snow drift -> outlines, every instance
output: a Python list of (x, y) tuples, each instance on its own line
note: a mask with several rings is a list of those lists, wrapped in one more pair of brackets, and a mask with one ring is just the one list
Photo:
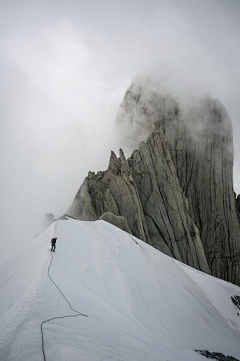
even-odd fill
[[(230, 298), (240, 294), (240, 288), (234, 285), (202, 273), (171, 258), (125, 232), (103, 221), (87, 222), (69, 220), (54, 223), (43, 233), (28, 245), (16, 256), (3, 265), (0, 270), (0, 287), (1, 291), (0, 306), (0, 359), (6, 361), (43, 361), (41, 332), (40, 326), (43, 321), (51, 318), (77, 314), (70, 308), (65, 296), (75, 310), (87, 315), (53, 320), (43, 325), (44, 348), (47, 361), (108, 361), (142, 361), (205, 360), (196, 350), (209, 350), (240, 358), (240, 320), (239, 311)], [(58, 237), (57, 249), (50, 267), (50, 275), (63, 294), (61, 294), (48, 276), (48, 270), (51, 260), (49, 245), (50, 239), (54, 236)]]

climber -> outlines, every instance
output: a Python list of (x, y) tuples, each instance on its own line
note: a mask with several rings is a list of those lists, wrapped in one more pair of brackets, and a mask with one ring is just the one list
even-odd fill
[(55, 252), (57, 238), (52, 238), (51, 243), (51, 251)]

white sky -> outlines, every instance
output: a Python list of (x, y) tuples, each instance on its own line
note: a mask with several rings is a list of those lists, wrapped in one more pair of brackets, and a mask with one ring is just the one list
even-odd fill
[(187, 84), (220, 99), (227, 109), (233, 121), (235, 150), (235, 189), (240, 194), (240, 181), (238, 176), (240, 167), (239, 121), (240, 107), (240, 0), (235, 0), (165, 0), (84, 0), (1, 0), (0, 5), (0, 52), (1, 77), (0, 86), (1, 112), (0, 153), (1, 171), (0, 176), (1, 228), (0, 232), (1, 252), (0, 260), (6, 257), (41, 230), (45, 212), (64, 213), (71, 203), (88, 170), (103, 170), (107, 166), (111, 148), (117, 151), (114, 129), (115, 116), (126, 89), (136, 75), (147, 74), (160, 77), (174, 72), (177, 84)]

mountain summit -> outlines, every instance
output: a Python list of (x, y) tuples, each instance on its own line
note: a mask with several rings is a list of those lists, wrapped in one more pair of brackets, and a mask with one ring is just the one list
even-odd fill
[(233, 283), (240, 285), (240, 230), (233, 187), (233, 155), (232, 124), (226, 110), (220, 102), (207, 96), (200, 99), (187, 100), (182, 97), (173, 97), (150, 83), (138, 82), (131, 85), (125, 95), (117, 117), (117, 126), (122, 136), (122, 144), (127, 150), (136, 148), (127, 160), (122, 149), (118, 158), (112, 151), (107, 171), (96, 173), (90, 172), (78, 192), (68, 212), (71, 215), (79, 219), (94, 220), (102, 218), (108, 220), (111, 212), (111, 222), (119, 226), (117, 217), (124, 217), (128, 228), (132, 234), (165, 253), (195, 268)]

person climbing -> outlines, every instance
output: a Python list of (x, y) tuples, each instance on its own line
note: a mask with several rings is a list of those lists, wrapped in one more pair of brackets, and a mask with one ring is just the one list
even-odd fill
[(51, 251), (55, 252), (57, 238), (52, 238), (51, 243)]

